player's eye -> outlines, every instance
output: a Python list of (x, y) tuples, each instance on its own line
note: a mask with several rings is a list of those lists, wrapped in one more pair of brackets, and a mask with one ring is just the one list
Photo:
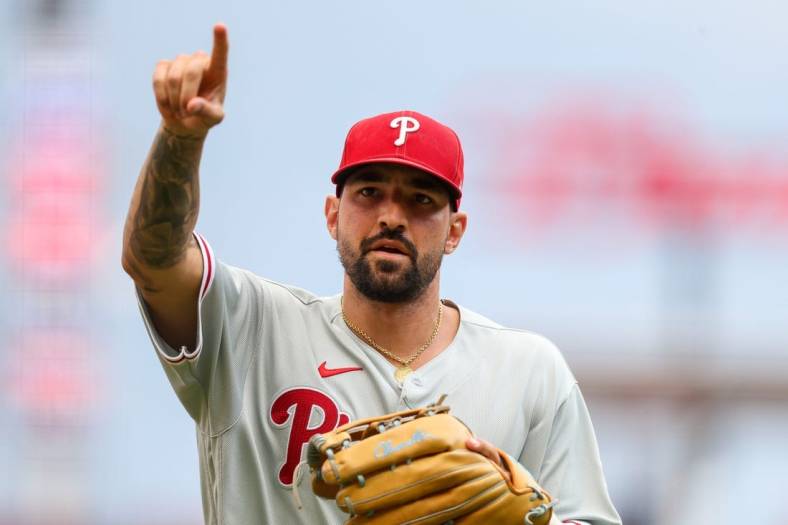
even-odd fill
[(433, 199), (428, 195), (421, 193), (419, 193), (415, 195), (415, 199), (419, 204), (428, 205), (433, 203)]
[(377, 189), (373, 187), (362, 187), (359, 191), (359, 192), (362, 196), (369, 197), (375, 196), (377, 193)]

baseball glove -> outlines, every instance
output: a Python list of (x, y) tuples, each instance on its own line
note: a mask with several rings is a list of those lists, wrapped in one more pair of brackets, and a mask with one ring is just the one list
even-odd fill
[(449, 407), (442, 404), (443, 397), (437, 403), (424, 407), (351, 422), (325, 434), (313, 436), (309, 443), (307, 461), (310, 467), (313, 492), (323, 498), (335, 499), (340, 509), (350, 515), (347, 525), (457, 524), (547, 525), (551, 518), (554, 501), (522, 466), (500, 450), (501, 457), (512, 478), (508, 481), (500, 467), (482, 455), (466, 448), (466, 442), (473, 434), (462, 422), (449, 414)]

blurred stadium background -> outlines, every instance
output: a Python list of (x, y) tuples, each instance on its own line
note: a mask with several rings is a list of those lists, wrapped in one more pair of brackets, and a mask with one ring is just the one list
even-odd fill
[(0, 280), (3, 292), (0, 315), (0, 524), (196, 524), (201, 522), (197, 460), (192, 424), (172, 393), (146, 337), (120, 257), (121, 230), (132, 187), (158, 123), (149, 81), (156, 61), (210, 46), (211, 24), (226, 21), (231, 43), (227, 119), (210, 136), (203, 161), (201, 230), (224, 261), (324, 294), (337, 293), (342, 273), (322, 220), (322, 203), (349, 124), (364, 116), (406, 107), (426, 112), (455, 127), (465, 143), (467, 184), (463, 205), (472, 219), (463, 247), (444, 264), (444, 295), (500, 322), (544, 333), (561, 346), (589, 401), (612, 496), (627, 525), (782, 524), (788, 520), (782, 494), (788, 483), (788, 329), (788, 147), (788, 5), (778, 0), (666, 2), (380, 1), (320, 2), (4, 0), (0, 4)]

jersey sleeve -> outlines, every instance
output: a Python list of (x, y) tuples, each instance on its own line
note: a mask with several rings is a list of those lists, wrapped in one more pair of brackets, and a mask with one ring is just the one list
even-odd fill
[(575, 384), (564, 401), (560, 404), (554, 418), (541, 469), (537, 476), (541, 485), (558, 500), (554, 514), (554, 522), (583, 525), (621, 525), (621, 520), (610, 499), (604, 477), (597, 444), (590, 416), (579, 387)]
[(198, 323), (195, 348), (174, 349), (163, 339), (154, 326), (147, 306), (140, 292), (136, 290), (137, 300), (145, 326), (165, 372), (178, 398), (203, 433), (216, 435), (229, 428), (238, 418), (242, 408), (244, 384), (247, 373), (255, 354), (256, 331), (260, 329), (261, 312), (265, 301), (264, 288), (255, 285), (245, 271), (217, 262), (209, 245), (202, 236), (195, 234), (203, 259), (203, 275), (198, 302)]

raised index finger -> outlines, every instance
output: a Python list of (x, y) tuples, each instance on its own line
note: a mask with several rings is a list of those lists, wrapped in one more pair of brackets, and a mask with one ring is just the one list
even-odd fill
[(213, 45), (210, 63), (208, 70), (210, 74), (224, 74), (227, 68), (228, 54), (229, 45), (226, 26), (223, 24), (216, 24), (213, 29), (214, 36), (213, 41)]

